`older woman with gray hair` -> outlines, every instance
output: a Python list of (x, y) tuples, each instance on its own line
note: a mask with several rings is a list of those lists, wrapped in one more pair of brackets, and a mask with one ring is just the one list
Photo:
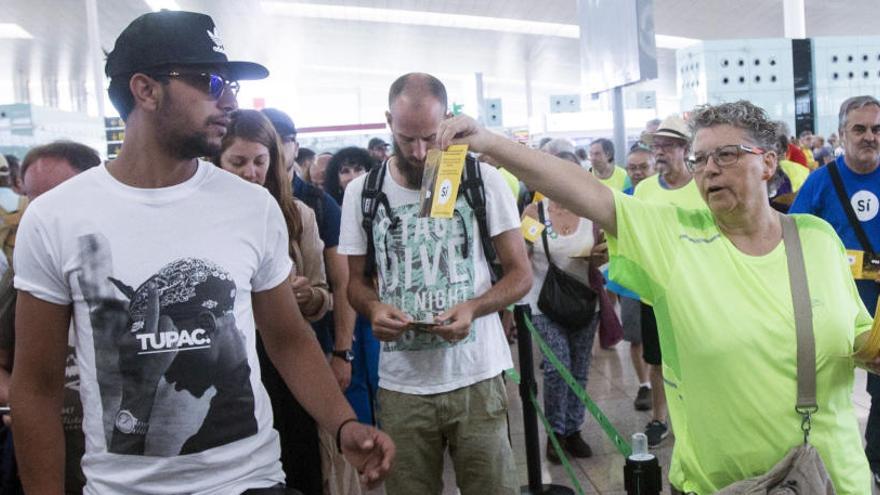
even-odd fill
[(675, 490), (708, 495), (736, 482), (765, 473), (805, 440), (801, 415), (794, 408), (798, 392), (797, 329), (810, 326), (796, 322), (787, 258), (797, 251), (784, 248), (796, 236), (783, 237), (783, 224), (795, 228), (803, 253), (815, 345), (815, 375), (818, 408), (810, 417), (809, 443), (819, 452), (838, 494), (870, 494), (871, 476), (861, 445), (859, 430), (851, 399), (856, 339), (866, 337), (872, 321), (857, 294), (842, 244), (829, 224), (811, 215), (786, 217), (770, 208), (766, 184), (777, 167), (776, 127), (763, 110), (745, 101), (696, 108), (690, 122), (694, 137), (689, 165), (709, 211), (686, 210), (673, 206), (649, 205), (605, 187), (589, 173), (575, 165), (520, 146), (481, 128), (470, 118), (461, 115), (443, 123), (438, 134), (440, 147), (459, 142), (497, 157), (517, 176), (576, 214), (594, 221), (609, 235), (609, 248), (619, 282), (653, 303), (658, 323), (669, 408), (677, 437), (669, 477)]

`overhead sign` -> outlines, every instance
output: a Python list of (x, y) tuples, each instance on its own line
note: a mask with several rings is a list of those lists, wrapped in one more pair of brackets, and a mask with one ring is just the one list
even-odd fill
[(653, 0), (577, 0), (578, 22), (580, 29), (581, 82), (585, 93), (596, 93), (658, 77), (657, 67)]

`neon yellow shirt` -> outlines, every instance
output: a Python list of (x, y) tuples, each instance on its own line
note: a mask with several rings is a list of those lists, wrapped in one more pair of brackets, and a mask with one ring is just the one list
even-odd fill
[(520, 184), (518, 179), (510, 172), (503, 168), (498, 168), (499, 171), (513, 194), (513, 198), (518, 198), (520, 190)]
[(609, 178), (605, 179), (598, 178), (598, 180), (610, 188), (615, 190), (622, 191), (630, 187), (631, 183), (629, 177), (623, 168), (614, 165), (612, 174)]
[(641, 181), (636, 187), (634, 191), (633, 196), (644, 201), (666, 205), (672, 205), (687, 209), (709, 209), (699, 192), (693, 179), (684, 186), (677, 189), (667, 189), (660, 184), (660, 174), (656, 174)]
[(789, 160), (779, 160), (779, 165), (790, 181), (792, 186), (793, 192), (797, 192), (806, 180), (810, 173), (810, 172), (807, 168), (800, 164)]
[[(733, 482), (765, 473), (803, 439), (800, 416), (793, 410), (796, 397), (796, 336), (785, 251), (782, 242), (766, 256), (748, 256), (737, 249), (718, 229), (710, 212), (650, 204), (615, 192), (618, 238), (608, 237), (611, 258), (628, 269), (611, 272), (614, 281), (649, 297), (654, 303), (663, 358), (665, 388), (676, 437), (669, 477), (672, 484), (683, 491), (708, 495)], [(839, 495), (871, 493), (871, 474), (866, 460), (851, 399), (854, 376), (851, 356), (855, 336), (870, 329), (872, 321), (856, 291), (842, 244), (828, 223), (810, 215), (795, 215), (804, 252), (812, 304), (817, 361), (817, 387), (819, 410), (814, 416), (810, 443), (818, 449)]]

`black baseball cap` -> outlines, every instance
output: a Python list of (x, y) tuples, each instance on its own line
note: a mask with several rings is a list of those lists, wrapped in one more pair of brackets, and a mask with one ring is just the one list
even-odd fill
[(373, 149), (383, 147), (387, 147), (390, 145), (389, 144), (380, 138), (376, 137), (375, 137), (371, 139), (370, 140), (368, 144), (368, 149)]
[(297, 132), (295, 125), (289, 115), (282, 111), (274, 108), (265, 108), (260, 111), (269, 119), (279, 136), (283, 138), (291, 136), (296, 136)]
[(212, 65), (225, 67), (228, 72), (225, 76), (233, 80), (250, 80), (267, 78), (269, 70), (257, 63), (237, 61), (229, 61), (212, 18), (208, 15), (192, 12), (165, 10), (142, 15), (126, 27), (116, 40), (114, 49), (108, 54), (104, 72), (110, 78), (164, 65)]

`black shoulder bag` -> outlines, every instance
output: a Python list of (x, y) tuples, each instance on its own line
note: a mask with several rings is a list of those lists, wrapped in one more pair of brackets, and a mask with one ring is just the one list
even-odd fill
[[(587, 285), (581, 282), (558, 267), (552, 262), (547, 237), (547, 229), (542, 230), (542, 240), (548, 263), (548, 270), (540, 292), (537, 304), (539, 309), (554, 322), (570, 330), (574, 330), (587, 327), (595, 316), (597, 294)], [(539, 220), (546, 225), (543, 202), (538, 202)]]

